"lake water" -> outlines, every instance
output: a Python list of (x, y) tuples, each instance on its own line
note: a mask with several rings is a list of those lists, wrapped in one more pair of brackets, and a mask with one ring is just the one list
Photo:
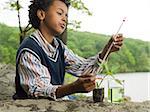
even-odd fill
[(148, 73), (131, 73), (117, 74), (116, 77), (117, 78), (121, 80), (122, 80), (126, 81), (124, 83), (124, 90), (125, 96), (129, 96), (131, 99), (131, 101), (136, 101), (140, 102), (148, 100), (150, 100), (150, 72)]
[[(115, 76), (117, 79), (124, 80), (124, 95), (130, 97), (131, 99), (131, 101), (140, 102), (148, 100), (150, 100), (150, 72), (145, 72), (147, 73), (123, 73), (115, 75)], [(105, 80), (103, 84), (103, 85), (105, 88), (105, 97), (109, 96), (108, 95), (108, 80)], [(91, 96), (93, 94), (91, 93), (87, 94)]]

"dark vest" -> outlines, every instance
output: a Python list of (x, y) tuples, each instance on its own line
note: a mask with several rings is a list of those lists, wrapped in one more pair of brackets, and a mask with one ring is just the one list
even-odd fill
[(27, 94), (21, 86), (20, 83), (20, 78), (18, 72), (18, 66), (21, 54), (23, 52), (27, 51), (31, 53), (38, 58), (40, 58), (41, 62), (41, 64), (47, 67), (49, 72), (51, 76), (51, 83), (54, 85), (62, 85), (64, 81), (65, 70), (64, 53), (64, 49), (61, 44), (60, 40), (58, 38), (57, 40), (59, 44), (59, 46), (57, 50), (58, 54), (59, 54), (56, 62), (55, 62), (51, 59), (47, 55), (39, 44), (33, 38), (29, 37), (24, 40), (20, 46), (20, 47), (17, 52), (16, 63), (16, 75), (15, 79), (16, 89), (16, 93), (13, 97), (13, 99), (22, 98), (20, 99), (30, 98), (29, 94), (28, 96)]

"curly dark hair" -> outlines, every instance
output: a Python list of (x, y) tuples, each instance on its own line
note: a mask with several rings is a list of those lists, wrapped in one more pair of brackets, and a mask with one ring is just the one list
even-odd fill
[[(38, 9), (46, 11), (51, 4), (52, 4), (54, 0), (32, 0), (31, 3), (31, 5), (29, 7), (29, 22), (32, 26), (33, 27), (36, 29), (39, 29), (40, 24), (40, 20), (37, 15), (37, 11), (40, 10)], [(70, 2), (67, 0), (59, 0), (65, 3), (68, 8), (70, 6)]]

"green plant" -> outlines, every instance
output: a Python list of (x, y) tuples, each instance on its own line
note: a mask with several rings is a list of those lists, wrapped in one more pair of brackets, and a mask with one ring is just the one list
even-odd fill
[(102, 68), (104, 72), (102, 73), (104, 73), (103, 78), (99, 78), (101, 79), (101, 81), (97, 81), (96, 84), (96, 88), (101, 88), (102, 83), (105, 79), (108, 75), (109, 76), (114, 80), (116, 80), (114, 81), (121, 85), (123, 85), (121, 81), (121, 80), (115, 78), (114, 74), (116, 69), (118, 69), (118, 67), (111, 70), (109, 68), (107, 64), (107, 62), (106, 62), (102, 64), (98, 63), (101, 68)]

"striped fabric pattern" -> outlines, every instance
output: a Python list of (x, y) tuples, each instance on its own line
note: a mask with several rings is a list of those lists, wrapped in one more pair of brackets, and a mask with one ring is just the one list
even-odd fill
[[(61, 86), (62, 85), (52, 85), (51, 82), (51, 75), (48, 70), (43, 64), (42, 66), (40, 59), (39, 59), (32, 54), (31, 51), (29, 53), (27, 49), (26, 51), (21, 53), (21, 56), (19, 62), (19, 67), (18, 65), (21, 86), (22, 86), (25, 91), (30, 95), (35, 97), (42, 96), (46, 97), (50, 97), (55, 100), (56, 100), (56, 95), (55, 93), (57, 88)], [(67, 46), (62, 43), (62, 45), (65, 49), (64, 56), (65, 57), (66, 71), (67, 72), (75, 76), (79, 76), (82, 74), (90, 72), (96, 73), (99, 68), (99, 67), (96, 63), (95, 65), (95, 60), (99, 59), (98, 55), (91, 57), (87, 59), (80, 57), (72, 52)], [(33, 38), (42, 48), (47, 55), (48, 55), (49, 59), (53, 60), (54, 62), (57, 61), (57, 56), (59, 52), (56, 52), (59, 45), (55, 37), (54, 39), (54, 43), (55, 47), (54, 47), (46, 41), (39, 30), (38, 30), (33, 33), (33, 34), (34, 35), (29, 38)]]

